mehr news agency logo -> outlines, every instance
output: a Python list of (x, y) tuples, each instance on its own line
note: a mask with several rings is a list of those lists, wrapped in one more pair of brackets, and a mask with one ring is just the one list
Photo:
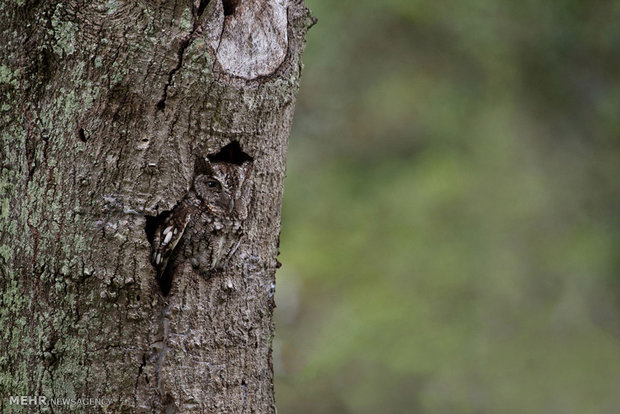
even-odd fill
[(108, 406), (112, 404), (113, 400), (109, 398), (49, 398), (45, 396), (38, 395), (36, 396), (9, 396), (9, 405), (28, 406), (70, 406), (74, 407), (83, 406)]

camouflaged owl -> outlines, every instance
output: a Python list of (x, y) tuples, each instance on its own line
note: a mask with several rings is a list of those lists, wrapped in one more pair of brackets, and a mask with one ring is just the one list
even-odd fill
[(170, 288), (172, 278), (180, 263), (189, 262), (195, 270), (207, 278), (215, 271), (222, 270), (240, 245), (244, 221), (247, 217), (250, 198), (250, 177), (253, 165), (248, 161), (238, 164), (223, 161), (217, 162), (201, 157), (197, 162), (193, 184), (189, 192), (174, 208), (170, 213), (156, 228), (153, 236), (151, 262), (157, 270), (157, 277), (163, 291), (167, 292)]

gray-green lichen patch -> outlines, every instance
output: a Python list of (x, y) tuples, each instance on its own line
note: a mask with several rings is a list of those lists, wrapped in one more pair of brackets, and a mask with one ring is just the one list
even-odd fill
[(114, 14), (117, 10), (119, 6), (119, 5), (117, 0), (109, 0), (106, 2), (107, 14), (110, 15)]
[(9, 261), (12, 257), (13, 249), (7, 245), (0, 245), (0, 257), (5, 263)]
[(193, 25), (192, 12), (190, 8), (186, 8), (183, 13), (179, 19), (179, 23), (178, 24), (180, 29), (186, 32), (187, 32), (193, 28)]
[(3, 84), (8, 84), (16, 89), (18, 86), (19, 73), (17, 69), (12, 71), (11, 68), (5, 65), (0, 64), (0, 84), (5, 83)]
[(189, 44), (185, 52), (183, 63), (183, 69), (180, 73), (181, 81), (180, 83), (185, 84), (198, 80), (200, 82), (206, 84), (210, 83), (214, 79), (212, 68), (213, 64), (213, 60), (211, 56), (208, 52), (206, 43), (203, 38), (198, 38)]
[(75, 52), (76, 48), (75, 44), (76, 40), (75, 38), (78, 31), (78, 25), (71, 21), (67, 20), (63, 17), (64, 7), (61, 2), (57, 7), (51, 20), (51, 24), (55, 41), (55, 42), (52, 46), (54, 53), (61, 57), (71, 55)]

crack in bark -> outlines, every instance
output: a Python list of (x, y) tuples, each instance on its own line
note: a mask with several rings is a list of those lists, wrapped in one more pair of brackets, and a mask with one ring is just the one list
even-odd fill
[(210, 2), (210, 0), (201, 0), (199, 1), (195, 1), (194, 4), (193, 9), (193, 13), (196, 18), (200, 17), (203, 13), (206, 7)]
[(165, 102), (167, 98), (168, 93), (168, 89), (171, 85), (174, 74), (180, 70), (182, 66), (183, 62), (183, 56), (185, 51), (190, 43), (191, 34), (193, 34), (193, 30), (187, 39), (183, 40), (180, 48), (177, 53), (177, 64), (168, 74), (168, 79), (164, 87), (163, 95), (161, 99), (156, 106), (159, 111), (163, 111), (165, 108)]
[(247, 403), (247, 394), (248, 396), (247, 384), (244, 378), (241, 383), (242, 391), (243, 389), (242, 400), (242, 407), (244, 412), (245, 412)]
[(169, 323), (167, 317), (169, 309), (169, 304), (163, 307), (160, 320), (162, 336), (161, 343), (161, 350), (157, 354), (156, 362), (155, 367), (155, 372), (157, 380), (156, 386), (159, 391), (163, 399), (164, 394), (162, 387), (162, 375), (161, 375), (166, 355), (169, 349), (168, 345), (169, 327)]
[(138, 373), (134, 387), (134, 401), (137, 405), (137, 394), (138, 396), (137, 389), (139, 384), (139, 380), (143, 372), (144, 368), (146, 365), (146, 353), (145, 351), (142, 355), (142, 361), (139, 367), (138, 368)]
[(188, 35), (183, 40), (177, 53), (177, 64), (168, 74), (168, 78), (166, 83), (164, 86), (163, 95), (160, 101), (156, 105), (157, 109), (162, 112), (165, 108), (166, 100), (168, 96), (168, 90), (172, 82), (174, 76), (183, 66), (184, 53), (191, 43), (195, 33), (199, 27), (199, 19), (207, 5), (210, 3), (210, 0), (201, 0), (194, 3), (192, 7), (192, 14), (193, 18), (192, 29)]

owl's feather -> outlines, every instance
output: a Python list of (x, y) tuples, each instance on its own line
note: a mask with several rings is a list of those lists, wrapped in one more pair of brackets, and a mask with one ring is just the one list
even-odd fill
[(167, 268), (168, 262), (174, 252), (176, 247), (183, 236), (188, 223), (191, 219), (191, 213), (182, 203), (177, 207), (171, 213), (156, 230), (153, 242), (153, 251), (151, 261), (157, 270), (158, 278), (161, 278)]

